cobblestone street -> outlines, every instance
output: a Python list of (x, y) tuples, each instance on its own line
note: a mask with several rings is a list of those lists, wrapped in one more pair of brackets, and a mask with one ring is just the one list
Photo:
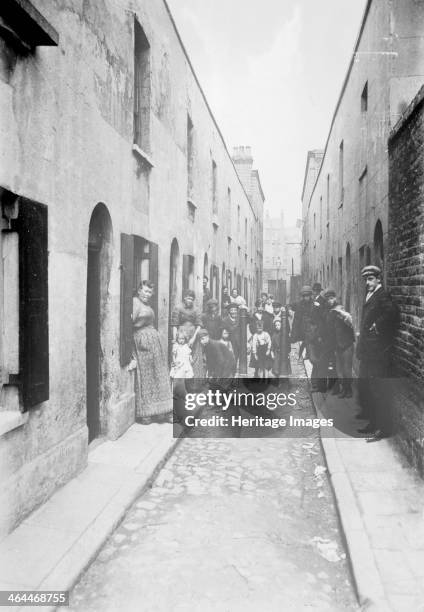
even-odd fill
[(184, 439), (150, 488), (134, 505), (71, 594), (71, 609), (88, 611), (109, 610), (170, 610), (170, 600), (174, 611), (299, 610), (357, 610), (345, 554), (340, 538), (332, 494), (327, 478), (318, 439), (314, 437), (293, 439), (272, 437), (268, 439)]

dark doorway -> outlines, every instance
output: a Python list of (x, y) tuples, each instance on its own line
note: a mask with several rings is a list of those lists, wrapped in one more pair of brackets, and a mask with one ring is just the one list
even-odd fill
[(98, 436), (100, 428), (100, 417), (99, 413), (100, 401), (100, 267), (99, 263), (100, 259), (100, 248), (89, 244), (88, 253), (87, 276), (87, 300), (86, 323), (87, 328), (86, 363), (87, 389), (87, 415), (88, 437), (89, 443)]
[[(171, 244), (169, 278), (169, 322), (171, 321), (172, 312), (180, 300), (178, 281), (179, 257), (179, 246), (177, 240), (174, 238)], [(169, 324), (168, 345), (168, 357), (170, 363), (172, 350), (172, 326)]]
[(105, 310), (110, 273), (111, 241), (111, 220), (106, 207), (102, 204), (98, 204), (92, 214), (89, 227), (87, 270), (86, 326), (86, 389), (88, 440), (90, 442), (101, 434), (101, 415), (102, 391), (101, 386), (102, 356), (101, 341), (102, 325), (105, 321)]

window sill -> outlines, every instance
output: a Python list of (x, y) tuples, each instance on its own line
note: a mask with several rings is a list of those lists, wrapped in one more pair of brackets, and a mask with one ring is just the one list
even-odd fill
[(132, 150), (135, 155), (142, 161), (151, 168), (153, 168), (154, 164), (152, 158), (136, 144), (134, 143), (132, 146)]
[(4, 411), (0, 411), (0, 437), (7, 433), (25, 424), (28, 420), (28, 412), (22, 413), (16, 410), (13, 411), (8, 410)]
[(197, 209), (197, 205), (196, 204), (191, 198), (187, 198), (187, 203), (194, 208)]

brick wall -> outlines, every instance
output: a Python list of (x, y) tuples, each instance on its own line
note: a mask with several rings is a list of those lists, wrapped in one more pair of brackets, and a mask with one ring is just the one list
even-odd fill
[(401, 312), (401, 320), (395, 343), (393, 362), (396, 374), (401, 377), (398, 382), (395, 405), (398, 425), (397, 439), (409, 458), (422, 474), (424, 473), (424, 384), (424, 171), (424, 87), (423, 87), (392, 131), (389, 141), (389, 216), (388, 239), (388, 261), (387, 280), (389, 289)]

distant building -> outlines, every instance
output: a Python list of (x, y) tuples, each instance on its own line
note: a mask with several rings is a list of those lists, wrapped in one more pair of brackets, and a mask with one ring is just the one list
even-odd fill
[(388, 138), (391, 129), (415, 95), (424, 78), (424, 16), (423, 3), (415, 0), (368, 0), (354, 51), (331, 124), (324, 151), (309, 152), (303, 197), (303, 238), (302, 273), (305, 281), (319, 281), (324, 285), (333, 285), (339, 297), (351, 311), (357, 328), (363, 299), (363, 283), (359, 270), (367, 263), (375, 263), (383, 267), (385, 278), (388, 229)]
[(300, 222), (295, 226), (285, 226), (284, 215), (282, 211), (279, 217), (272, 217), (267, 210), (264, 219), (264, 270), (263, 291), (270, 293), (277, 299), (285, 303), (297, 300), (298, 280), (301, 270), (301, 239), (302, 235)]
[(206, 273), (212, 293), (219, 301), (223, 284), (237, 285), (251, 302), (260, 290), (262, 274), (262, 236), (263, 194), (249, 148), (237, 150), (233, 161), (186, 53), (165, 1), (135, 0), (130, 4), (113, 0), (98, 2), (39, 0), (10, 0), (0, 4), (0, 79), (1, 133), (0, 196), (1, 213), (0, 252), (0, 322), (0, 537), (15, 527), (30, 511), (86, 466), (89, 442), (101, 437), (116, 439), (134, 422), (134, 374), (125, 370), (132, 354), (132, 295), (140, 281), (149, 278), (154, 282), (156, 323), (165, 348), (168, 342), (170, 309), (181, 300), (184, 288), (194, 288), (199, 306), (202, 302), (202, 277)]

